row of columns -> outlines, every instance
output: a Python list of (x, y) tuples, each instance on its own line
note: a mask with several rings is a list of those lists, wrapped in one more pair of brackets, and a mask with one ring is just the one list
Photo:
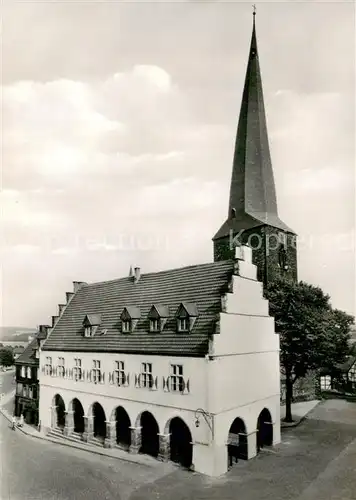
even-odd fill
[[(158, 434), (159, 438), (159, 450), (158, 459), (162, 461), (168, 461), (170, 458), (170, 434)], [(111, 448), (117, 445), (116, 426), (116, 421), (105, 421), (106, 427), (106, 436), (104, 442), (104, 447)], [(129, 427), (131, 434), (131, 444), (129, 450), (129, 452), (134, 454), (139, 452), (142, 442), (142, 427)], [(94, 415), (89, 416), (84, 416), (84, 431), (82, 435), (82, 440), (86, 442), (90, 441), (94, 436)], [(74, 411), (65, 411), (65, 428), (64, 426), (63, 434), (67, 437), (74, 433)], [(53, 405), (50, 409), (51, 413), (51, 428), (57, 428), (57, 407)]]

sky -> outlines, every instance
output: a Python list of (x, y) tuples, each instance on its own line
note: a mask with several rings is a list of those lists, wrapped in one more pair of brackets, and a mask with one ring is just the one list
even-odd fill
[[(234, 143), (252, 28), (252, 5), (245, 2), (195, 2), (15, 1), (3, 0), (2, 53), (2, 246), (2, 325), (31, 327), (49, 322), (75, 281), (95, 282), (127, 276), (131, 265), (141, 267), (142, 273), (212, 261), (212, 238), (226, 218)], [(299, 279), (320, 286), (331, 298), (333, 306), (355, 315), (355, 15), (353, 2), (313, 2), (284, 1), (257, 3), (256, 28), (270, 143), (280, 218), (298, 234)]]

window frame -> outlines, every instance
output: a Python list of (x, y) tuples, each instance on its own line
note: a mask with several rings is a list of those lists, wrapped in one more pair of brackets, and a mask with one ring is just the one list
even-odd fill
[(58, 376), (61, 378), (64, 378), (65, 376), (65, 358), (63, 357), (58, 357), (57, 375)]
[(152, 363), (148, 362), (142, 362), (141, 364), (140, 385), (142, 388), (152, 389), (153, 387), (153, 374)]
[(92, 332), (93, 330), (91, 325), (86, 325), (84, 328), (84, 337), (88, 338), (92, 336)]
[(92, 377), (92, 382), (96, 383), (100, 383), (102, 379), (101, 362), (101, 360), (95, 359), (93, 360)]
[(74, 358), (74, 362), (73, 375), (75, 380), (81, 380), (82, 376), (82, 359), (80, 358)]
[[(182, 318), (178, 318), (178, 332), (183, 332), (181, 333), (189, 332), (189, 317), (180, 317)], [(182, 324), (184, 324), (184, 327), (182, 327)]]
[(150, 321), (150, 332), (160, 332), (161, 322), (159, 318), (151, 318)]
[(119, 361), (115, 361), (114, 378), (114, 384), (118, 386), (123, 386), (125, 383), (126, 378), (125, 371), (125, 362), (121, 360), (117, 360)]
[(132, 328), (131, 324), (131, 320), (129, 319), (124, 319), (126, 320), (122, 320), (122, 333), (130, 333)]
[(45, 366), (44, 364), (45, 371), (45, 375), (52, 375), (53, 366), (52, 363), (52, 357), (48, 356), (46, 358)]
[(330, 390), (331, 388), (331, 376), (329, 375), (322, 375), (320, 378), (320, 386), (321, 390)]
[(181, 364), (177, 364), (173, 363), (169, 366), (171, 367), (170, 382), (170, 390), (173, 392), (183, 392), (184, 390), (184, 382), (183, 369), (183, 365)]

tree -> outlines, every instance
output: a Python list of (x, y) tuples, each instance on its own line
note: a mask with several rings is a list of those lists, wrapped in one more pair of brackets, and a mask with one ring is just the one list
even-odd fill
[(337, 309), (332, 309), (329, 296), (323, 293), (321, 289), (303, 282), (297, 283), (281, 279), (277, 279), (269, 284), (266, 290), (266, 297), (269, 301), (270, 314), (275, 317), (275, 327), (280, 336), (280, 360), (282, 372), (285, 376), (286, 390), (286, 412), (285, 421), (292, 422), (291, 406), (293, 397), (293, 384), (300, 378), (305, 376), (308, 371), (328, 367), (332, 368), (335, 364), (344, 362), (350, 351), (349, 341), (350, 337), (350, 327), (354, 321), (353, 317)]
[(7, 366), (12, 366), (14, 363), (14, 359), (13, 352), (11, 348), (6, 348), (6, 347), (0, 349), (0, 365)]

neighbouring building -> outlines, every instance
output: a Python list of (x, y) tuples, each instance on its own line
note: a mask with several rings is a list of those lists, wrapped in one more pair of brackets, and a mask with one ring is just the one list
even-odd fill
[[(66, 304), (60, 304), (58, 314), (52, 317), (52, 327), (42, 327), (49, 334), (40, 351), (39, 375), (40, 387), (40, 420), (46, 432), (72, 440), (81, 440), (100, 446), (125, 448), (129, 453), (146, 453), (162, 460), (172, 460), (211, 476), (221, 475), (239, 459), (251, 459), (264, 446), (269, 446), (280, 442), (280, 386), (279, 337), (274, 330), (274, 319), (269, 316), (268, 303), (263, 296), (263, 284), (279, 272), (292, 279), (297, 279), (295, 233), (278, 217), (276, 199), (268, 141), (254, 19), (252, 37), (235, 148), (228, 218), (214, 238), (214, 262), (154, 273), (142, 273), (138, 267), (127, 277), (94, 284), (75, 282), (73, 292), (66, 292)], [(254, 238), (261, 241), (261, 246), (254, 245)]]
[(320, 371), (320, 389), (322, 392), (335, 390), (344, 393), (348, 392), (351, 393), (356, 393), (356, 355), (350, 355), (344, 363), (336, 365), (332, 370), (324, 369)]
[(24, 415), (26, 423), (36, 425), (38, 424), (39, 402), (39, 382), (38, 378), (39, 356), (39, 350), (46, 337), (46, 327), (41, 326), (36, 335), (15, 361), (15, 374), (16, 382), (15, 403), (14, 414), (18, 417)]
[(13, 354), (14, 360), (18, 359), (20, 355), (24, 352), (25, 348), (26, 347), (20, 346), (15, 346), (13, 349)]

